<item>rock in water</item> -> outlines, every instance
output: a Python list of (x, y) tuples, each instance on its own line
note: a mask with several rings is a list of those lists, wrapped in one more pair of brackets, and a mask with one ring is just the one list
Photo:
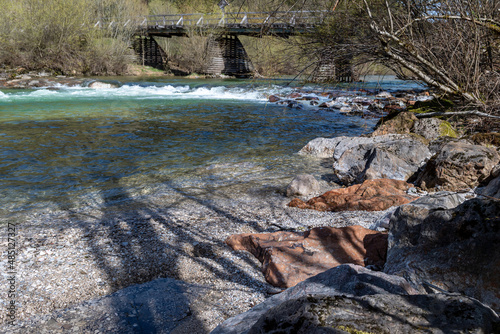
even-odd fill
[(98, 89), (102, 89), (117, 88), (118, 86), (114, 84), (97, 81), (94, 81), (88, 85), (89, 88)]
[(354, 211), (358, 210), (375, 211), (382, 211), (394, 206), (405, 204), (416, 199), (405, 192), (413, 186), (403, 181), (384, 179), (378, 179), (376, 180), (368, 180), (359, 185), (355, 185), (345, 188), (332, 190), (318, 197), (313, 198), (306, 202), (299, 199), (294, 199), (287, 206), (305, 209), (312, 209), (320, 211)]
[(432, 199), (424, 197), (411, 203), (399, 207), (391, 218), (390, 224), (388, 257), (384, 269), (386, 273), (400, 275), (410, 281), (414, 287), (422, 291), (434, 286), (447, 291), (463, 293), (475, 298), (488, 305), (498, 312), (500, 307), (500, 201), (475, 198), (464, 202), (455, 208), (449, 209), (443, 201), (437, 202), (435, 206)]
[(493, 167), (500, 162), (500, 157), (494, 148), (471, 144), (465, 141), (451, 141), (441, 146), (440, 150), (427, 163), (424, 170), (418, 175), (416, 183), (423, 188), (438, 188), (441, 190), (446, 190), (455, 191), (474, 188), (478, 186), (482, 181), (489, 177)]
[(230, 236), (225, 242), (235, 250), (245, 250), (251, 253), (260, 260), (263, 265), (262, 270), (267, 281), (271, 284), (278, 287), (291, 287), (304, 280), (328, 269), (346, 263), (351, 263), (363, 266), (368, 265), (382, 267), (385, 261), (387, 245), (387, 235), (382, 233), (367, 229), (360, 226), (350, 226), (341, 228), (327, 227), (315, 228), (305, 233), (293, 232), (282, 232), (255, 234), (240, 234)]
[(297, 176), (296, 176), (288, 186), (286, 191), (287, 197), (296, 196), (306, 196), (310, 195), (314, 193), (319, 193), (320, 189), (320, 185), (318, 181), (312, 175), (306, 174), (302, 174)]

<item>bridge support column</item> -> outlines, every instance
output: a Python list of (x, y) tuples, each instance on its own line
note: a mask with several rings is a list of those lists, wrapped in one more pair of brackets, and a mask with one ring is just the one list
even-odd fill
[(248, 76), (252, 74), (254, 70), (253, 64), (251, 63), (250, 59), (238, 37), (227, 35), (229, 36), (216, 37), (210, 36), (208, 39), (205, 54), (205, 61), (206, 65), (205, 69), (205, 73), (210, 74), (222, 74), (236, 76)]
[(360, 80), (358, 76), (355, 72), (354, 67), (349, 59), (345, 57), (339, 56), (334, 57), (332, 56), (323, 56), (320, 60), (318, 65), (314, 71), (313, 76), (313, 81), (320, 82), (352, 82)]
[(164, 70), (167, 59), (166, 53), (164, 52), (152, 36), (144, 35), (139, 35), (134, 38), (133, 47), (135, 51), (139, 57), (139, 61), (142, 65), (149, 66), (159, 69)]

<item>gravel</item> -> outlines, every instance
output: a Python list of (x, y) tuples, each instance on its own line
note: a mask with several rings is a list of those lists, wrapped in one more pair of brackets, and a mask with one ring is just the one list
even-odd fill
[[(185, 331), (193, 333), (208, 333), (227, 318), (245, 312), (277, 291), (264, 280), (258, 259), (245, 252), (232, 250), (223, 241), (232, 234), (255, 232), (274, 232), (280, 230), (305, 230), (318, 226), (345, 226), (357, 224), (368, 227), (385, 212), (348, 212), (334, 213), (290, 208), (285, 205), (291, 200), (282, 194), (287, 185), (281, 181), (273, 185), (244, 187), (237, 185), (208, 190), (198, 189), (172, 189), (167, 193), (153, 195), (107, 206), (60, 210), (45, 209), (15, 214), (0, 223), (2, 230), (0, 246), (1, 251), (0, 266), (5, 269), (8, 265), (7, 246), (7, 223), (16, 223), (16, 273), (15, 277), (17, 314), (14, 327), (7, 324), (6, 312), (0, 312), (0, 332), (36, 333), (49, 332), (84, 332), (86, 320), (77, 318), (89, 307), (84, 302), (108, 295), (131, 285), (149, 282), (158, 278), (167, 277), (205, 288), (205, 292), (190, 303), (189, 308), (196, 325), (186, 325)], [(52, 312), (78, 306), (73, 319), (78, 326), (55, 322)], [(6, 279), (1, 279), (0, 308), (5, 311), (11, 299), (6, 299), (9, 287)], [(92, 334), (101, 331), (92, 329)]]

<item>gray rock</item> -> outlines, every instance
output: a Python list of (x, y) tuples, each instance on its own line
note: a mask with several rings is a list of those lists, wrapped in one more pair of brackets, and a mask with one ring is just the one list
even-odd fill
[(307, 174), (302, 174), (295, 177), (287, 187), (286, 193), (288, 197), (297, 196), (306, 196), (320, 192), (320, 183), (316, 180), (314, 176)]
[(462, 293), (475, 298), (488, 305), (498, 312), (500, 308), (500, 239), (500, 201), (476, 198), (466, 201), (455, 208), (448, 208), (462, 200), (449, 195), (441, 198), (423, 198), (399, 207), (391, 218), (389, 236), (388, 254), (384, 272), (401, 276), (410, 281), (413, 287), (421, 291), (437, 288), (448, 291)]
[(412, 129), (412, 132), (430, 140), (434, 140), (442, 135), (442, 131), (441, 126), (443, 122), (442, 120), (435, 118), (426, 118), (424, 119), (420, 119), (415, 121)]
[(388, 210), (387, 211), (384, 215), (379, 218), (371, 225), (370, 225), (369, 229), (373, 229), (372, 230), (384, 232), (388, 230), (390, 226), (390, 220), (394, 212), (396, 211), (397, 207), (395, 207)]
[(494, 178), (484, 187), (477, 189), (477, 193), (481, 195), (492, 197), (500, 199), (500, 164), (493, 169), (491, 174)]
[(493, 333), (500, 330), (500, 321), (497, 315), (491, 309), (472, 299), (459, 295), (434, 294), (405, 296), (390, 294), (357, 297), (335, 296), (310, 296), (289, 300), (271, 310), (262, 316), (247, 334), (307, 333), (316, 334), (330, 333), (334, 334), (347, 333), (438, 333)]
[(270, 298), (246, 312), (226, 320), (215, 329), (211, 334), (239, 334), (248, 333), (249, 329), (265, 314), (275, 307), (287, 301), (311, 295), (334, 296), (359, 296), (388, 293), (406, 295), (409, 293), (416, 293), (403, 278), (372, 271), (363, 267), (351, 264), (346, 264), (331, 269), (304, 281)]
[[(362, 138), (361, 142), (366, 143), (350, 145), (354, 143), (351, 140), (349, 144), (340, 141), (336, 147), (334, 153), (334, 158), (345, 148), (340, 156), (333, 164), (334, 172), (341, 181), (345, 184), (360, 183), (366, 180), (373, 179), (386, 178), (405, 181), (408, 180), (431, 155), (426, 145), (419, 140), (410, 136), (400, 135), (384, 135), (371, 138)], [(374, 139), (368, 142), (367, 139)]]
[(377, 143), (386, 142), (394, 140), (405, 138), (409, 136), (389, 134), (391, 135), (384, 135), (376, 137), (370, 138), (372, 137), (336, 137), (340, 139), (334, 148), (334, 154), (333, 156), (335, 160), (339, 160), (342, 155), (348, 150), (357, 147), (361, 145), (367, 145), (365, 144), (371, 145)]
[(442, 146), (437, 154), (432, 157), (427, 163), (424, 169), (417, 177), (416, 184), (425, 189), (425, 188), (455, 191), (474, 188), (478, 186), (483, 181), (489, 177), (493, 167), (500, 162), (500, 157), (494, 148), (490, 148), (479, 145), (472, 145), (465, 141), (450, 141)]
[(312, 140), (301, 149), (298, 153), (302, 155), (308, 155), (320, 158), (331, 158), (334, 152), (335, 148), (340, 141), (349, 137), (321, 138), (316, 138)]

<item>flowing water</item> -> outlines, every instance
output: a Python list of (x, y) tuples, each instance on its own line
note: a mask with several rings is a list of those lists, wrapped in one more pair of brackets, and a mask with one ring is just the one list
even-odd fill
[[(320, 136), (359, 135), (370, 131), (377, 120), (343, 116), (336, 112), (328, 112), (310, 108), (300, 110), (267, 103), (268, 94), (288, 94), (294, 90), (279, 81), (203, 80), (120, 78), (121, 87), (94, 89), (82, 86), (74, 87), (59, 86), (27, 90), (0, 90), (0, 214), (4, 216), (24, 210), (43, 208), (73, 208), (85, 206), (101, 206), (110, 201), (125, 201), (129, 198), (161, 195), (168, 186), (183, 189), (203, 189), (237, 185), (244, 187), (276, 182), (281, 184), (299, 173), (308, 172), (317, 173), (318, 164), (296, 154), (309, 140)], [(401, 83), (386, 82), (386, 88), (401, 88)], [(326, 87), (316, 87), (317, 90), (332, 90)]]

